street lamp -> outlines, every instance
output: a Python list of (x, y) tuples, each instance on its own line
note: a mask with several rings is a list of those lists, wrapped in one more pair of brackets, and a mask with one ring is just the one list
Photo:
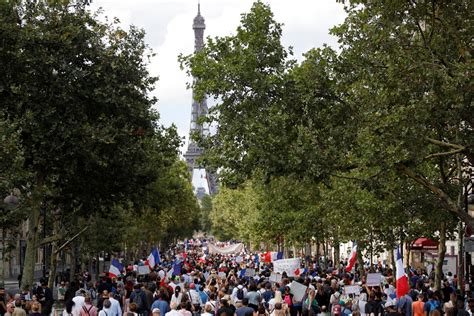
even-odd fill
[(6, 208), (11, 209), (16, 207), (19, 205), (19, 201), (18, 197), (12, 194), (10, 194), (4, 198), (4, 204), (8, 207)]

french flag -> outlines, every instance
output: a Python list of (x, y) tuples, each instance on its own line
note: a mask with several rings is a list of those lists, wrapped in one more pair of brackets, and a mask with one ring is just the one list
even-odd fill
[(396, 262), (396, 294), (397, 298), (399, 298), (405, 295), (409, 292), (409, 286), (408, 279), (405, 273), (404, 268), (403, 261), (401, 255), (400, 249), (399, 247), (395, 250)]
[(264, 261), (265, 263), (269, 263), (273, 262), (277, 260), (283, 259), (283, 252), (273, 252), (267, 251), (264, 255)]
[(354, 242), (352, 250), (350, 255), (348, 264), (345, 271), (349, 273), (352, 269), (356, 261), (357, 257), (357, 244)]
[(161, 263), (161, 260), (159, 252), (157, 248), (153, 248), (145, 263), (145, 264), (149, 266), (152, 271), (154, 269), (156, 265)]
[(272, 263), (274, 261), (283, 259), (283, 252), (272, 252), (271, 255), (271, 259)]
[(122, 272), (124, 269), (124, 267), (116, 258), (112, 259), (111, 264), (109, 270), (109, 276), (113, 278), (117, 278)]

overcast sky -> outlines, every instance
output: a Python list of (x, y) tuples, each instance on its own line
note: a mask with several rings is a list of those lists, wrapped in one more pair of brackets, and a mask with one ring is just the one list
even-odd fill
[[(102, 6), (105, 16), (118, 18), (126, 29), (130, 23), (146, 30), (146, 41), (157, 55), (150, 63), (150, 72), (160, 78), (154, 92), (158, 99), (157, 107), (161, 116), (161, 123), (168, 126), (174, 123), (178, 128), (179, 134), (187, 139), (190, 125), (191, 103), (191, 92), (185, 88), (189, 79), (180, 69), (176, 58), (180, 53), (189, 54), (193, 52), (194, 42), (194, 34), (192, 28), (193, 19), (197, 13), (197, 6), (198, 0), (93, 0), (92, 5), (93, 11)], [(283, 44), (294, 48), (294, 57), (300, 60), (303, 53), (314, 47), (318, 47), (325, 43), (337, 47), (336, 39), (328, 34), (329, 28), (342, 22), (345, 16), (342, 5), (334, 0), (272, 0), (266, 2), (270, 4), (277, 22), (283, 23)], [(201, 13), (205, 20), (206, 25), (205, 36), (218, 36), (229, 35), (234, 32), (240, 21), (240, 14), (249, 11), (254, 0), (201, 0)], [(186, 151), (184, 146), (182, 152)]]

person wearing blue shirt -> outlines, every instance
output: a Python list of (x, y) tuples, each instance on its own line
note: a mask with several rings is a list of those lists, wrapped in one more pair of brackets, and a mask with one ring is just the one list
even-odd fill
[(164, 293), (161, 293), (159, 299), (153, 302), (152, 307), (151, 305), (151, 310), (158, 308), (160, 311), (160, 315), (164, 315), (171, 310), (170, 309), (168, 302), (166, 300), (166, 293), (162, 292)]

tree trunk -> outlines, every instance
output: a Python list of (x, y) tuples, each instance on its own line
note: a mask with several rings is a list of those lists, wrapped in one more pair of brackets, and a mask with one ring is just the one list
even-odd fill
[[(56, 275), (58, 260), (59, 253), (56, 253), (58, 248), (58, 240), (54, 240), (52, 243), (51, 251), (50, 270), (48, 283), (48, 287), (53, 290), (53, 285), (56, 278)], [(52, 235), (55, 236), (59, 234), (60, 226), (59, 218), (55, 214), (53, 222), (53, 228)]]
[(316, 261), (319, 265), (320, 252), (320, 249), (321, 245), (319, 240), (317, 240), (316, 243)]
[(340, 256), (340, 244), (339, 240), (335, 238), (334, 241), (334, 260), (334, 267), (339, 268)]
[(404, 268), (407, 269), (409, 268), (410, 264), (410, 246), (411, 242), (410, 240), (406, 240), (404, 244), (404, 246), (405, 250), (403, 255)]
[(442, 272), (443, 274), (442, 267), (443, 269), (444, 260), (446, 252), (446, 223), (442, 221), (440, 229), (440, 234), (438, 250), (438, 258), (436, 263), (435, 272), (435, 289), (437, 290), (441, 290)]
[(38, 227), (40, 212), (38, 205), (39, 204), (33, 203), (32, 210), (28, 219), (28, 233), (26, 243), (25, 259), (21, 283), (24, 286), (28, 286), (31, 288), (34, 282), (35, 265), (37, 260), (37, 252), (38, 236), (39, 232)]
[(96, 281), (100, 280), (99, 279), (100, 271), (100, 267), (99, 258), (100, 256), (98, 252), (96, 255)]
[(2, 242), (1, 258), (0, 265), (0, 276), (2, 280), (5, 280), (5, 273), (4, 268), (6, 260), (5, 259), (6, 250), (5, 235), (5, 223), (3, 223), (2, 234), (1, 233), (2, 238), (1, 242)]
[(365, 275), (364, 260), (363, 262), (362, 249), (359, 247), (357, 247), (357, 260), (358, 264), (359, 276), (361, 277)]
[(395, 258), (394, 249), (390, 249), (389, 252), (389, 257), (390, 261), (389, 265), (390, 264), (393, 271), (393, 276), (396, 276), (396, 263)]
[(71, 264), (70, 269), (69, 282), (70, 282), (74, 281), (76, 272), (76, 259), (77, 257), (75, 245), (76, 244), (72, 243), (70, 244), (71, 248)]

